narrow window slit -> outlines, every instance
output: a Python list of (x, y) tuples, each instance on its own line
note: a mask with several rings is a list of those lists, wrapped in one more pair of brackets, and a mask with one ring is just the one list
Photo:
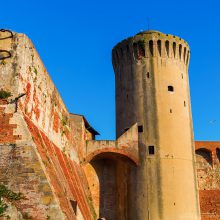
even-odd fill
[(138, 54), (140, 58), (143, 57), (145, 57), (145, 42), (143, 40), (139, 40), (141, 41), (138, 41)]
[(129, 45), (126, 46), (127, 52), (129, 52)]
[(186, 46), (184, 49), (184, 64), (186, 60)]
[(182, 51), (182, 45), (179, 45), (179, 58), (181, 61)]
[(154, 57), (153, 44), (153, 40), (150, 40), (149, 43), (149, 49), (152, 57), (153, 55)]
[(123, 49), (121, 47), (120, 51), (121, 49), (121, 56), (123, 56)]
[(168, 58), (169, 56), (169, 41), (166, 41), (165, 44), (166, 52)]
[(177, 43), (173, 42), (173, 51), (174, 59), (176, 56), (176, 44)]
[(158, 52), (161, 58), (161, 40), (158, 40), (157, 43)]

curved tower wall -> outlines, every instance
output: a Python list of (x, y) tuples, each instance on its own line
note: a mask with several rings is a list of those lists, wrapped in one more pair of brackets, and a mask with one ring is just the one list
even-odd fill
[[(133, 200), (132, 208), (137, 210), (128, 214), (128, 219), (149, 220), (195, 220), (200, 219), (195, 170), (195, 164), (193, 134), (188, 77), (188, 68), (190, 52), (188, 44), (180, 38), (154, 31), (146, 31), (125, 40), (114, 47), (112, 56), (116, 82), (116, 120), (117, 138), (127, 129), (137, 122), (139, 126), (139, 138), (140, 164), (131, 178), (137, 190), (130, 190), (129, 194)], [(128, 204), (132, 204), (131, 200)]]

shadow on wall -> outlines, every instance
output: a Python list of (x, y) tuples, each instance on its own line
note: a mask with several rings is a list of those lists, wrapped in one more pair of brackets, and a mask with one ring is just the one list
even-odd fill
[(196, 150), (196, 154), (201, 156), (211, 167), (213, 163), (212, 158), (212, 152), (210, 150), (203, 148), (198, 149)]
[(134, 185), (130, 177), (130, 173), (135, 170), (136, 164), (132, 161), (124, 156), (113, 153), (103, 153), (94, 158), (90, 163), (94, 169), (97, 176), (97, 181), (92, 184), (93, 189), (97, 190), (92, 190), (93, 200), (96, 200), (95, 204), (97, 205), (96, 210), (99, 210), (99, 219), (118, 220), (123, 220), (127, 219), (128, 211), (129, 201), (134, 203), (134, 199), (130, 192), (134, 192)]

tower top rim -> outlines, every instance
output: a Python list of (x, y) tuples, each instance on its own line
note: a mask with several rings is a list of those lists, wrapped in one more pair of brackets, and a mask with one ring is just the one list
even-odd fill
[(165, 34), (163, 32), (156, 30), (144, 30), (136, 34), (149, 34), (156, 33)]
[(145, 30), (143, 31), (142, 31), (121, 41), (116, 44), (113, 48), (113, 50), (118, 47), (119, 47), (124, 44), (128, 44), (126, 43), (130, 41), (132, 42), (136, 40), (137, 41), (142, 39), (149, 40), (155, 40), (160, 39), (167, 40), (173, 42), (175, 42), (179, 44), (182, 44), (189, 48), (188, 42), (186, 41), (182, 38), (178, 36), (171, 34), (167, 34), (160, 31), (154, 30)]

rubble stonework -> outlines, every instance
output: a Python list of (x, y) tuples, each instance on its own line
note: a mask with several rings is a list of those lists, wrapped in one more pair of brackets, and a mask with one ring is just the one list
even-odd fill
[[(175, 60), (175, 66), (169, 56), (160, 60), (161, 64), (153, 64), (152, 53), (163, 57), (173, 53), (171, 45), (167, 51), (167, 43), (163, 41), (156, 41), (159, 35), (171, 40), (171, 36), (166, 36), (159, 32), (148, 32), (137, 35), (130, 44), (126, 45), (127, 40), (121, 43), (113, 51), (113, 64), (117, 75), (116, 79), (117, 127), (117, 139), (113, 141), (106, 140), (100, 141), (94, 140), (98, 133), (88, 122), (84, 116), (70, 113), (67, 109), (31, 41), (24, 35), (1, 29), (0, 34), (0, 185), (4, 189), (14, 192), (6, 198), (0, 195), (0, 219), (29, 219), (44, 220), (48, 219), (59, 220), (65, 219), (74, 220), (95, 220), (102, 218), (109, 220), (149, 220), (156, 216), (153, 220), (182, 220), (199, 219), (199, 210), (196, 210), (197, 188), (191, 188), (195, 182), (185, 182), (185, 187), (191, 194), (187, 195), (183, 188), (181, 192), (173, 190), (182, 184), (178, 177), (172, 184), (172, 190), (167, 184), (176, 169), (179, 173), (176, 177), (188, 175), (188, 180), (193, 180), (193, 169), (197, 169), (197, 176), (199, 192), (199, 198), (202, 220), (216, 220), (220, 218), (220, 185), (219, 178), (220, 144), (216, 142), (195, 142), (196, 155), (191, 145), (191, 115), (190, 103), (183, 103), (187, 106), (186, 121), (186, 128), (184, 133), (186, 140), (178, 139), (179, 135), (166, 137), (161, 132), (166, 124), (167, 116), (161, 118), (156, 115), (160, 106), (164, 107), (166, 103), (160, 100), (160, 96), (155, 100), (155, 94), (159, 94), (157, 86), (153, 87), (146, 80), (152, 76), (156, 79), (157, 75), (153, 76), (153, 71), (143, 76), (143, 80), (137, 76), (131, 75), (135, 72), (139, 74), (143, 66), (146, 70), (154, 67), (155, 74), (159, 70), (157, 65), (161, 65), (172, 71), (171, 65), (186, 70), (189, 60), (189, 55), (187, 42), (180, 40), (187, 50), (183, 49), (184, 65)], [(184, 154), (189, 163), (181, 164), (174, 154), (181, 155), (169, 148), (166, 153), (165, 148), (173, 141), (178, 145), (179, 140), (189, 147), (179, 152)], [(190, 211), (180, 214), (171, 210), (182, 210), (181, 198), (175, 198), (178, 194), (192, 199), (186, 204), (185, 208), (190, 207)], [(150, 155), (146, 150), (148, 146), (144, 144), (151, 137), (155, 145), (161, 141), (161, 150), (149, 148), (156, 156)], [(153, 37), (153, 47), (146, 51), (146, 35)], [(125, 65), (120, 67), (120, 62), (126, 63), (130, 59), (134, 59), (131, 69)], [(172, 120), (169, 132), (178, 132), (179, 129)], [(188, 84), (186, 83), (181, 95), (188, 95)], [(7, 206), (1, 214), (2, 200)], [(169, 166), (173, 167), (172, 175), (166, 170)], [(144, 105), (148, 106), (143, 115), (141, 110)], [(139, 125), (146, 115), (146, 124)], [(141, 101), (143, 97), (150, 102), (145, 103)], [(143, 87), (149, 92), (142, 94)], [(159, 162), (166, 158), (167, 164)], [(22, 197), (14, 198), (17, 192)], [(179, 98), (173, 102), (179, 104)], [(144, 63), (151, 59), (151, 64)], [(143, 135), (148, 128), (147, 136)], [(154, 160), (159, 158), (159, 154), (162, 155), (160, 160)], [(126, 75), (121, 75), (124, 70)], [(190, 98), (184, 97), (189, 102)], [(135, 109), (136, 104), (140, 107)], [(162, 178), (165, 173), (166, 179)]]

